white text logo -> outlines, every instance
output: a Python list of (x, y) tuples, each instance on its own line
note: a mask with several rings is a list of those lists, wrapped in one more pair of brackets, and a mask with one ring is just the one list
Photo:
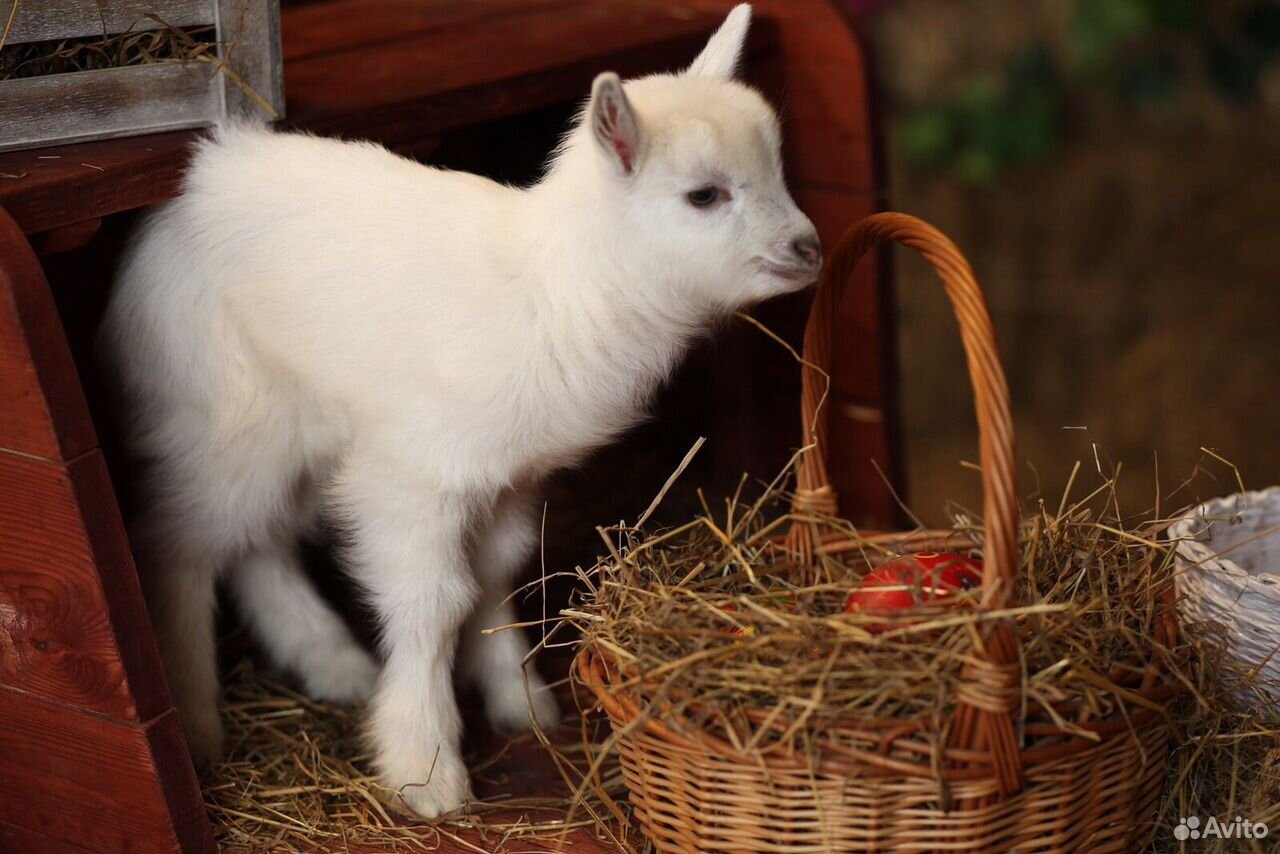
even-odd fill
[(1262, 839), (1268, 835), (1269, 829), (1265, 823), (1251, 821), (1238, 815), (1232, 822), (1220, 821), (1212, 815), (1202, 823), (1198, 816), (1194, 816), (1180, 818), (1179, 823), (1173, 830), (1174, 837), (1179, 841), (1205, 839)]

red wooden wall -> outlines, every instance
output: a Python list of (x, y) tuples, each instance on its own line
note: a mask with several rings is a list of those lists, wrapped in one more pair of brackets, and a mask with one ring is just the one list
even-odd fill
[[(798, 205), (813, 219), (827, 250), (853, 222), (885, 207), (878, 123), (866, 49), (839, 4), (820, 0), (753, 0), (754, 13), (777, 24), (777, 46), (752, 62), (748, 75), (776, 104), (784, 118), (784, 152), (788, 181)], [(840, 309), (841, 334), (834, 336), (832, 394), (828, 407), (831, 475), (845, 516), (864, 526), (889, 527), (901, 519), (885, 477), (901, 492), (901, 450), (897, 445), (896, 350), (893, 290), (885, 259), (874, 253), (864, 261)], [(689, 5), (721, 11), (733, 8), (734, 0), (690, 0)], [(800, 433), (797, 414), (792, 440)]]
[(176, 715), (170, 703), (114, 495), (49, 289), (33, 251), (13, 220), (0, 209), (0, 413), (0, 722), (0, 851), (209, 851), (214, 845)]

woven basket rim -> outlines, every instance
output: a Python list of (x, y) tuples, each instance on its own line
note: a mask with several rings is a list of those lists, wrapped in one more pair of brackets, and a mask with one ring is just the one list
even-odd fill
[(1211, 548), (1203, 538), (1215, 523), (1205, 521), (1203, 516), (1236, 514), (1241, 501), (1257, 506), (1273, 505), (1280, 509), (1280, 486), (1274, 486), (1266, 489), (1242, 492), (1205, 501), (1185, 513), (1170, 525), (1166, 535), (1168, 540), (1175, 543), (1178, 559), (1186, 563), (1184, 573), (1237, 587), (1248, 587), (1250, 591), (1268, 597), (1280, 605), (1280, 571), (1272, 572), (1259, 567), (1249, 568)]

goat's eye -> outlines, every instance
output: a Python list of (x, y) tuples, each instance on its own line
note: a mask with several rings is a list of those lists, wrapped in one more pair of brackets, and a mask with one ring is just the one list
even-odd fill
[(714, 186), (705, 186), (689, 192), (686, 195), (688, 202), (695, 207), (706, 207), (711, 205), (721, 198), (721, 193), (720, 189)]

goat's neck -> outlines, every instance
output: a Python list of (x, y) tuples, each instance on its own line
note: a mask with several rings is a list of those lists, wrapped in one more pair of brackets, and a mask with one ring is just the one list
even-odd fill
[(641, 407), (658, 384), (667, 378), (693, 338), (711, 322), (713, 311), (687, 296), (690, 291), (678, 270), (668, 270), (647, 255), (643, 242), (624, 232), (613, 218), (600, 215), (592, 199), (556, 194), (557, 187), (540, 187), (530, 192), (538, 214), (530, 219), (532, 229), (526, 240), (534, 268), (542, 274), (535, 290), (537, 325), (535, 346), (566, 388), (581, 396), (611, 398), (610, 405)]

